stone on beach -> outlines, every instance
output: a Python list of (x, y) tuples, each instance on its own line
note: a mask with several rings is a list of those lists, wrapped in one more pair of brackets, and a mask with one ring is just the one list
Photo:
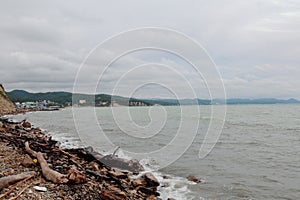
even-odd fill
[(27, 154), (26, 153), (21, 163), (24, 167), (30, 167), (34, 165), (34, 163), (30, 156)]
[(45, 187), (37, 186), (32, 187), (37, 191), (46, 192), (47, 192), (47, 188)]

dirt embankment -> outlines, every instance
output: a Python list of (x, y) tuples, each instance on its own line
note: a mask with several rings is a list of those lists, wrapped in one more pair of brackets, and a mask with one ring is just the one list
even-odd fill
[(6, 93), (1, 83), (0, 85), (0, 115), (8, 114), (16, 112), (16, 107), (10, 100), (6, 94)]

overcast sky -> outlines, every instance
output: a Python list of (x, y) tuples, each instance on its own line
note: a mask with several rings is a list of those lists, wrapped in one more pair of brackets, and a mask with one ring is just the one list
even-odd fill
[[(185, 0), (143, 1), (137, 0), (115, 1), (23, 1), (6, 0), (1, 2), (0, 11), (0, 57), (1, 81), (7, 90), (22, 89), (33, 92), (58, 91), (72, 91), (76, 74), (85, 57), (94, 47), (108, 38), (123, 31), (143, 27), (161, 27), (175, 30), (185, 34), (194, 39), (204, 47), (218, 68), (228, 97), (256, 98), (264, 97), (287, 98), (293, 97), (300, 100), (300, 1), (294, 0), (221, 0), (217, 1)], [(203, 82), (192, 73), (187, 64), (163, 52), (149, 51), (135, 53), (123, 58), (110, 68), (103, 77), (105, 83), (99, 87), (96, 92), (112, 92), (106, 89), (115, 86), (119, 82), (117, 93), (123, 95), (131, 94), (133, 91), (125, 91), (146, 80), (153, 82), (164, 80), (165, 88), (151, 84), (134, 90), (137, 96), (154, 97), (168, 97), (169, 87), (176, 88), (184, 92), (185, 82), (182, 76), (189, 80), (199, 97), (208, 98)], [(85, 84), (86, 88), (93, 87), (97, 83), (88, 83), (89, 76), (98, 76), (91, 67), (85, 76), (86, 80)], [(133, 74), (123, 75), (138, 64), (157, 63), (156, 65), (148, 66), (134, 70)], [(177, 66), (178, 73), (171, 73), (167, 66)], [(103, 63), (95, 61), (95, 66), (102, 67)], [(127, 43), (135, 43), (134, 38)], [(181, 42), (174, 39), (177, 46)], [(99, 56), (106, 57), (105, 52)]]

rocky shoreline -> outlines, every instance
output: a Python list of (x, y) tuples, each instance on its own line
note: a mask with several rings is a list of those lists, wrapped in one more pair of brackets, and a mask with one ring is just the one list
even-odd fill
[[(0, 157), (1, 161), (0, 180), (0, 199), (101, 199), (108, 199), (112, 200), (129, 199), (160, 199), (157, 189), (160, 184), (154, 176), (150, 173), (143, 173), (143, 167), (135, 160), (125, 160), (113, 155), (104, 156), (93, 151), (92, 148), (62, 149), (58, 145), (57, 141), (52, 140), (51, 136), (37, 128), (33, 127), (28, 121), (17, 122), (13, 122), (5, 118), (0, 118)], [(133, 175), (138, 175), (136, 179)]]

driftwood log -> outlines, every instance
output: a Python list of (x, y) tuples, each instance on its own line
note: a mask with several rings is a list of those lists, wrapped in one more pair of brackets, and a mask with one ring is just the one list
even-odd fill
[(5, 192), (6, 193), (0, 195), (0, 199), (1, 199), (8, 195), (16, 188), (28, 180), (32, 178), (36, 175), (36, 173), (32, 173), (32, 174), (23, 179), (22, 179), (18, 182), (9, 188), (9, 190)]
[(30, 172), (25, 172), (15, 175), (6, 176), (1, 178), (0, 179), (0, 189), (2, 189), (16, 182), (27, 178), (36, 174), (36, 172), (32, 171), (28, 171)]
[(76, 183), (76, 184), (88, 182), (85, 176), (81, 173), (74, 169), (72, 169), (70, 170), (68, 175), (62, 174), (50, 168), (42, 153), (40, 152), (36, 152), (31, 149), (28, 142), (25, 142), (25, 150), (34, 157), (36, 157), (41, 167), (43, 176), (47, 179), (46, 180), (52, 181), (54, 183), (59, 183), (57, 184), (66, 183)]

